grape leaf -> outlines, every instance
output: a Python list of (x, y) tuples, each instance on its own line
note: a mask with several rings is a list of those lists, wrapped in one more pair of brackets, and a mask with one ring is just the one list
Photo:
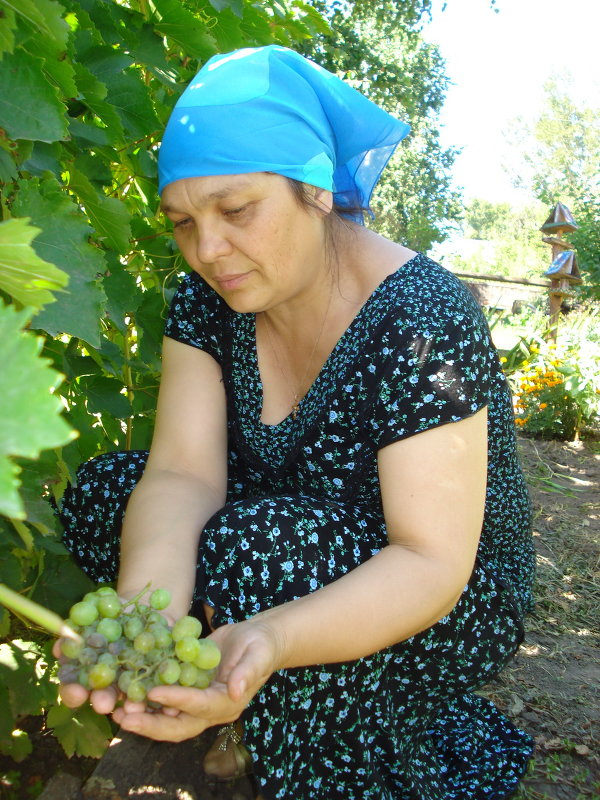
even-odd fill
[(115, 198), (110, 198), (98, 193), (85, 175), (73, 168), (68, 186), (79, 198), (85, 207), (88, 215), (99, 237), (104, 239), (107, 245), (125, 255), (129, 250), (129, 240), (131, 233), (129, 221), (130, 215), (125, 205), (119, 200)]
[[(0, 85), (3, 89), (0, 93), (0, 124), (13, 139), (36, 140), (48, 142), (66, 139), (67, 135), (66, 107), (59, 100), (56, 89), (45, 79), (43, 72), (43, 61), (20, 49), (13, 54), (5, 53), (0, 63)], [(23, 97), (27, 97), (27, 103), (23, 102)]]
[(30, 245), (33, 239), (41, 232), (39, 228), (31, 226), (27, 218), (14, 218), (0, 223), (0, 288), (26, 306), (39, 307), (56, 299), (50, 290), (59, 290), (68, 284), (68, 275), (52, 264), (41, 259)]
[(17, 169), (13, 159), (11, 157), (4, 149), (0, 149), (0, 182), (7, 183), (11, 180), (17, 178)]
[(0, 56), (6, 52), (12, 52), (14, 45), (14, 33), (16, 26), (16, 19), (14, 11), (9, 8), (5, 8), (0, 18)]
[(101, 376), (88, 376), (80, 378), (80, 386), (84, 391), (88, 401), (88, 409), (90, 413), (107, 413), (119, 420), (131, 416), (132, 412), (131, 405), (127, 397), (121, 393), (124, 384), (117, 379)]
[(113, 106), (106, 101), (107, 89), (106, 85), (95, 76), (87, 67), (80, 63), (75, 63), (75, 74), (77, 87), (86, 105), (106, 124), (107, 128), (99, 129), (113, 142), (124, 141), (124, 133), (119, 116)]
[(102, 77), (108, 88), (107, 100), (114, 106), (123, 126), (130, 139), (138, 138), (143, 139), (153, 132), (160, 130), (162, 126), (157, 117), (147, 88), (138, 72), (134, 71), (121, 71), (117, 73), (109, 73)]
[(217, 46), (214, 38), (209, 34), (203, 21), (189, 11), (177, 0), (155, 0), (154, 4), (157, 14), (154, 20), (155, 30), (162, 35), (168, 37), (190, 57), (205, 61), (217, 52)]
[(0, 398), (0, 512), (20, 519), (24, 517), (22, 502), (16, 491), (18, 469), (10, 460), (9, 456), (24, 456), (35, 459), (42, 449), (59, 446), (69, 441), (75, 435), (59, 414), (62, 408), (59, 398), (50, 393), (61, 377), (47, 366), (47, 360), (39, 358), (41, 340), (29, 333), (21, 330), (30, 315), (27, 311), (16, 312), (12, 306), (0, 307), (0, 339), (3, 343), (3, 368), (4, 388)]
[(22, 761), (30, 755), (33, 749), (33, 745), (29, 736), (26, 732), (17, 728), (11, 732), (10, 738), (9, 736), (0, 744), (0, 748), (4, 754), (8, 756), (18, 763)]
[(70, 29), (68, 24), (62, 18), (65, 9), (58, 3), (53, 0), (2, 0), (4, 5), (11, 8), (40, 34), (55, 41), (58, 46), (65, 50)]
[(70, 278), (68, 292), (61, 293), (56, 302), (42, 310), (32, 321), (32, 326), (45, 330), (53, 336), (65, 332), (78, 337), (95, 346), (100, 344), (99, 323), (105, 296), (96, 277), (106, 269), (102, 251), (89, 243), (90, 227), (82, 213), (54, 179), (48, 178), (42, 181), (32, 180), (20, 182), (20, 190), (12, 207), (16, 215), (26, 208), (34, 223), (42, 229), (42, 233), (35, 239), (34, 246), (38, 255), (49, 260), (67, 272)]
[(127, 327), (124, 321), (125, 317), (136, 312), (144, 296), (137, 287), (134, 276), (126, 270), (118, 263), (111, 267), (111, 274), (103, 280), (107, 298), (106, 310), (115, 326), (124, 334)]
[(112, 729), (106, 717), (98, 714), (88, 705), (73, 710), (61, 704), (50, 709), (47, 718), (47, 726), (53, 729), (56, 737), (69, 757), (75, 755), (99, 758), (104, 754), (112, 737)]
[(209, 0), (210, 4), (216, 11), (220, 12), (226, 9), (231, 9), (237, 16), (241, 18), (243, 14), (243, 0)]

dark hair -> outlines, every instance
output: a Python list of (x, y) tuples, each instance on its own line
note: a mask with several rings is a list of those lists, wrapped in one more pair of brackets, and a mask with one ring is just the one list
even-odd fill
[[(323, 210), (315, 201), (312, 195), (309, 185), (295, 179), (287, 177), (287, 180), (297, 201), (302, 207)], [(367, 210), (359, 206), (343, 206), (334, 202), (332, 212), (327, 219), (331, 218), (331, 222), (335, 225), (336, 219), (357, 215), (364, 216)]]

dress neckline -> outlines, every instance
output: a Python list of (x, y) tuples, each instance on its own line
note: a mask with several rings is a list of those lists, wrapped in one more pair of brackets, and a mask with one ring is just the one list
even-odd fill
[(388, 282), (394, 279), (423, 254), (417, 253), (402, 265), (386, 276), (374, 289), (359, 309), (334, 346), (308, 390), (300, 401), (300, 410), (295, 421), (292, 417), (292, 409), (287, 416), (273, 424), (262, 422), (263, 392), (263, 385), (260, 373), (256, 341), (256, 315), (251, 315), (251, 328), (248, 332), (252, 343), (250, 368), (253, 372), (256, 385), (257, 407), (258, 418), (256, 423), (260, 429), (267, 433), (287, 429), (295, 424), (302, 415), (303, 410), (302, 405), (306, 406), (322, 382), (337, 354), (343, 348), (346, 341), (351, 335), (355, 327), (359, 325)]

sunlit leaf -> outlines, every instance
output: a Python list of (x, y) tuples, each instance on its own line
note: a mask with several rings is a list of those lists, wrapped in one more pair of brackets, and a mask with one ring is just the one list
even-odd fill
[(60, 290), (68, 284), (68, 275), (52, 264), (41, 259), (30, 245), (32, 241), (41, 230), (30, 225), (27, 218), (14, 218), (0, 223), (0, 288), (23, 304), (38, 308), (56, 299), (50, 290)]
[(53, 729), (54, 733), (69, 757), (75, 755), (100, 758), (107, 748), (112, 737), (112, 731), (106, 716), (97, 714), (88, 704), (76, 709), (70, 709), (63, 705), (53, 707), (48, 713), (47, 722), (48, 727)]

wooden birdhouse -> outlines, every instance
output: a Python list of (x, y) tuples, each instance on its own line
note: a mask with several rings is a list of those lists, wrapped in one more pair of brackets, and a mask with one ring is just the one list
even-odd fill
[(568, 249), (557, 254), (549, 268), (544, 274), (551, 280), (550, 291), (551, 294), (558, 294), (562, 296), (570, 294), (571, 286), (582, 282), (578, 268), (576, 255), (574, 250)]

